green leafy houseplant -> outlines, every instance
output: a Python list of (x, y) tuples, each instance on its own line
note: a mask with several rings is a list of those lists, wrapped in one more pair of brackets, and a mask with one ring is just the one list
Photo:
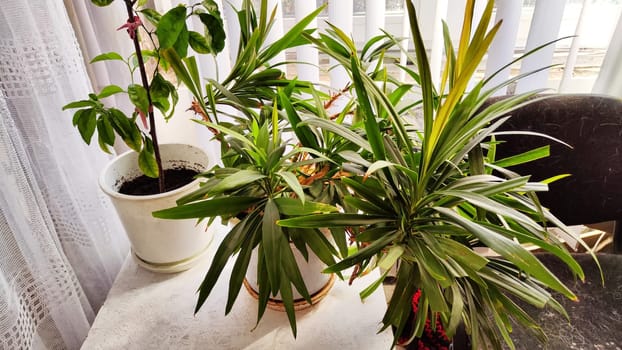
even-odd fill
[[(293, 171), (301, 165), (291, 161), (299, 153), (313, 151), (300, 147), (286, 152), (286, 145), (281, 142), (281, 134), (278, 129), (278, 120), (275, 112), (273, 120), (260, 124), (254, 123), (251, 131), (246, 136), (214, 123), (209, 126), (227, 135), (227, 144), (241, 156), (244, 165), (231, 168), (216, 168), (206, 174), (207, 178), (201, 189), (179, 201), (182, 206), (154, 213), (157, 218), (176, 219), (203, 217), (236, 217), (240, 219), (227, 234), (217, 250), (212, 263), (199, 290), (198, 310), (210, 294), (229, 259), (237, 254), (230, 279), (226, 314), (230, 311), (237, 297), (248, 269), (254, 268), (258, 270), (259, 302), (258, 322), (262, 317), (270, 297), (280, 293), (295, 336), (296, 328), (292, 291), (292, 284), (308, 303), (312, 302), (293, 255), (290, 240), (308, 260), (309, 249), (328, 265), (334, 264), (337, 253), (325, 236), (316, 229), (292, 229), (282, 228), (276, 224), (279, 219), (315, 213), (336, 212), (337, 208), (330, 205), (307, 200), (303, 189)], [(258, 266), (248, 266), (253, 249), (258, 249)]]
[[(513, 298), (517, 298), (538, 307), (548, 306), (565, 313), (548, 290), (556, 291), (572, 299), (577, 299), (535, 256), (520, 244), (529, 243), (556, 256), (583, 280), (583, 272), (559, 239), (546, 231), (548, 224), (567, 230), (563, 223), (539, 204), (535, 192), (546, 190), (546, 184), (529, 182), (529, 176), (520, 176), (504, 168), (509, 164), (529, 160), (528, 153), (500, 161), (495, 158), (495, 150), (494, 131), (507, 119), (506, 114), (526, 102), (535, 92), (518, 95), (483, 107), (485, 101), (499, 88), (515, 81), (517, 77), (497, 87), (486, 88), (487, 79), (480, 81), (468, 92), (467, 87), (500, 25), (489, 26), (494, 3), (489, 0), (479, 23), (473, 23), (475, 0), (468, 0), (459, 45), (455, 51), (445, 26), (446, 63), (439, 89), (434, 88), (414, 7), (410, 1), (406, 1), (415, 47), (417, 71), (402, 67), (418, 84), (421, 101), (404, 107), (399, 104), (401, 93), (418, 85), (397, 84), (389, 79), (380, 80), (366, 73), (367, 66), (358, 59), (353, 42), (346, 34), (333, 26), (330, 37), (310, 38), (322, 51), (334, 58), (351, 73), (357, 97), (357, 116), (362, 119), (359, 127), (367, 135), (361, 149), (370, 151), (370, 156), (349, 159), (363, 170), (357, 175), (342, 179), (352, 192), (343, 200), (359, 211), (355, 213), (329, 213), (279, 220), (279, 225), (286, 228), (351, 227), (356, 233), (354, 238), (359, 249), (324, 272), (340, 272), (355, 266), (354, 274), (377, 267), (397, 269), (396, 286), (383, 319), (384, 328), (393, 327), (396, 335), (412, 339), (421, 337), (427, 319), (440, 320), (450, 337), (454, 334), (459, 323), (464, 322), (474, 349), (489, 348), (501, 349), (504, 342), (513, 349), (510, 334), (513, 322), (528, 328), (541, 340), (547, 337)], [(420, 131), (407, 121), (414, 104), (422, 107), (423, 127)], [(352, 130), (336, 124), (329, 128), (359, 145), (362, 139), (352, 136)], [(381, 284), (383, 277), (361, 293), (362, 298), (369, 295)], [(477, 247), (487, 247), (499, 255), (485, 256), (477, 252)], [(418, 289), (418, 312), (413, 316), (411, 302)], [(405, 327), (414, 316), (413, 328)]]
[[(275, 224), (279, 219), (315, 213), (337, 212), (337, 208), (331, 204), (313, 201), (315, 191), (310, 191), (313, 181), (322, 189), (325, 184), (336, 194), (339, 190), (337, 186), (322, 180), (335, 174), (327, 169), (318, 176), (306, 173), (303, 169), (326, 169), (326, 165), (335, 163), (326, 150), (336, 150), (350, 147), (326, 134), (315, 134), (310, 126), (297, 126), (301, 121), (301, 114), (320, 114), (327, 118), (321, 99), (326, 96), (314, 89), (312, 83), (287, 79), (280, 68), (281, 62), (272, 63), (275, 57), (285, 49), (308, 43), (302, 34), (312, 32), (305, 28), (322, 9), (318, 9), (302, 20), (275, 42), (266, 45), (267, 36), (274, 22), (275, 10), (270, 13), (264, 0), (257, 13), (250, 1), (244, 1), (241, 9), (237, 11), (241, 32), (237, 57), (230, 74), (221, 81), (209, 78), (205, 86), (195, 69), (195, 57), (182, 58), (172, 49), (163, 50), (163, 55), (178, 77), (196, 97), (195, 111), (203, 116), (202, 123), (211, 130), (222, 145), (222, 167), (218, 166), (201, 175), (204, 180), (200, 189), (178, 201), (178, 207), (156, 212), (154, 216), (167, 219), (206, 218), (220, 217), (228, 219), (236, 216), (239, 220), (225, 236), (199, 289), (197, 312), (212, 291), (228, 260), (235, 256), (235, 263), (231, 272), (226, 314), (232, 309), (249, 268), (257, 271), (259, 308), (258, 322), (262, 317), (270, 297), (280, 296), (288, 316), (293, 334), (296, 335), (293, 288), (311, 305), (312, 301), (292, 251), (297, 250), (306, 259), (313, 253), (327, 265), (333, 265), (338, 252), (323, 233), (314, 229), (284, 229)], [(343, 231), (332, 235), (344, 254), (347, 248)], [(301, 141), (283, 140), (283, 132), (292, 131)], [(304, 91), (315, 97), (312, 103), (300, 97)], [(249, 266), (254, 251), (257, 255), (257, 266)], [(239, 113), (231, 113), (231, 107)]]
[[(110, 153), (109, 146), (113, 146), (117, 134), (129, 148), (139, 153), (138, 164), (142, 172), (149, 177), (158, 179), (158, 192), (164, 192), (166, 188), (155, 123), (154, 107), (158, 109), (168, 118), (172, 117), (179, 97), (175, 85), (164, 76), (169, 64), (161, 54), (163, 50), (171, 49), (180, 57), (186, 57), (190, 48), (198, 53), (215, 55), (224, 48), (225, 33), (221, 16), (216, 3), (212, 0), (206, 0), (189, 6), (179, 5), (162, 15), (152, 8), (146, 7), (146, 0), (123, 0), (127, 13), (128, 21), (118, 29), (126, 29), (133, 43), (134, 51), (127, 59), (115, 52), (103, 53), (92, 59), (91, 63), (103, 61), (119, 61), (126, 64), (133, 82), (125, 89), (116, 85), (105, 86), (99, 93), (90, 93), (87, 99), (69, 103), (62, 109), (77, 109), (73, 118), (73, 123), (79, 131), (84, 141), (89, 145), (96, 130), (99, 145), (104, 152)], [(106, 106), (103, 100), (108, 96), (125, 93), (135, 108), (129, 116), (117, 108)], [(186, 22), (196, 16), (205, 28), (203, 33), (189, 30)], [(94, 5), (101, 6), (109, 6), (115, 0), (91, 0)], [(140, 38), (143, 33), (153, 49), (143, 49)], [(153, 60), (155, 68), (149, 73), (146, 60)], [(140, 84), (134, 82), (134, 76), (137, 70), (140, 78)]]

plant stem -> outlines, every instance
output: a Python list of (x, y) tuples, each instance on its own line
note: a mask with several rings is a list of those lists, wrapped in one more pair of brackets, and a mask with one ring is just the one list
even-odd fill
[[(158, 178), (159, 192), (161, 193), (165, 192), (165, 177), (161, 161), (159, 145), (157, 138), (154, 111), (149, 87), (149, 83), (143, 58), (139, 40), (137, 33), (133, 37), (133, 42), (136, 55), (142, 83), (143, 86), (146, 91), (149, 105), (149, 110), (147, 111), (149, 119), (149, 130), (154, 149), (154, 153), (159, 175)], [(135, 21), (133, 7), (134, 1), (130, 0), (124, 0), (128, 16), (128, 22), (132, 23)]]

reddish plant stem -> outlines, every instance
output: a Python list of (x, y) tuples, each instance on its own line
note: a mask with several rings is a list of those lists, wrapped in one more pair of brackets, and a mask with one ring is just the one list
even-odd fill
[[(165, 192), (165, 176), (162, 168), (162, 164), (156, 130), (155, 119), (152, 100), (149, 87), (149, 83), (140, 45), (138, 34), (134, 33), (133, 40), (134, 47), (137, 58), (142, 84), (146, 92), (149, 106), (149, 110), (147, 111), (149, 119), (149, 131), (153, 144), (155, 157), (159, 175), (158, 179), (159, 191), (161, 193)], [(128, 18), (128, 23), (133, 23), (135, 22), (133, 7), (134, 1), (130, 0), (124, 0), (126, 7)]]

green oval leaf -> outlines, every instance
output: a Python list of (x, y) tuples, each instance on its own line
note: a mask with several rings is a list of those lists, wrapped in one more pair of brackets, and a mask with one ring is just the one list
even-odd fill
[(97, 96), (99, 98), (104, 98), (112, 95), (117, 93), (124, 92), (124, 90), (120, 87), (116, 85), (109, 85), (105, 87), (104, 87)]
[(189, 40), (189, 32), (185, 24), (184, 25), (178, 36), (176, 41), (173, 45), (173, 47), (178, 54), (181, 58), (185, 58), (187, 55)]
[(102, 7), (110, 5), (114, 0), (91, 0), (92, 3), (97, 6)]
[(177, 42), (178, 38), (182, 31), (186, 26), (185, 20), (186, 18), (186, 8), (183, 6), (177, 6), (170, 10), (161, 17), (157, 26), (156, 33), (161, 49), (171, 48)]
[(110, 60), (119, 60), (124, 61), (123, 57), (117, 53), (115, 52), (107, 52), (109, 53), (105, 53), (98, 55), (91, 60), (90, 63), (93, 63), (101, 61)]
[(85, 110), (80, 110), (85, 112), (82, 112), (77, 120), (77, 126), (80, 133), (83, 139), (86, 144), (90, 144), (91, 139), (95, 131), (97, 119), (96, 118), (96, 114), (94, 109), (87, 109)]
[(62, 110), (78, 108), (87, 107), (94, 107), (96, 104), (96, 102), (91, 100), (79, 100), (81, 101), (76, 101), (69, 103), (62, 107)]
[(107, 115), (102, 115), (97, 121), (97, 127), (98, 135), (100, 142), (100, 146), (102, 143), (104, 144), (112, 146), (115, 140), (115, 134)]
[(157, 178), (159, 174), (154, 152), (152, 147), (145, 147), (139, 152), (138, 163), (139, 167), (142, 172), (148, 177)]
[(189, 43), (192, 49), (196, 52), (200, 54), (207, 54), (211, 53), (211, 49), (205, 37), (199, 33), (194, 31), (190, 31), (189, 34)]
[(140, 11), (149, 22), (151, 22), (154, 26), (158, 26), (160, 20), (162, 16), (156, 10), (148, 8), (147, 8)]
[(149, 103), (146, 90), (143, 86), (136, 84), (130, 84), (127, 91), (130, 99), (133, 104), (146, 115), (149, 111)]
[(137, 152), (140, 152), (142, 147), (142, 135), (136, 124), (131, 121), (123, 112), (114, 108), (112, 108), (107, 111), (110, 118), (110, 122), (113, 128), (121, 137), (128, 147)]
[(210, 48), (210, 52), (214, 54), (220, 52), (224, 49), (226, 36), (223, 25), (222, 20), (218, 17), (211, 14), (201, 13), (199, 17), (201, 21), (206, 27), (205, 34), (206, 40)]

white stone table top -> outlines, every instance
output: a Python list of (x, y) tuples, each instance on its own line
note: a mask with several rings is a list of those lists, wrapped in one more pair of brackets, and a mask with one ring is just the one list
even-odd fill
[(392, 341), (390, 329), (377, 335), (386, 306), (385, 297), (381, 287), (363, 303), (357, 294), (380, 275), (376, 272), (359, 279), (351, 287), (344, 281), (337, 280), (326, 298), (312, 308), (297, 312), (298, 338), (293, 338), (285, 313), (267, 309), (258, 327), (254, 330), (257, 312), (257, 303), (243, 287), (229, 316), (224, 316), (228, 283), (232, 263), (227, 265), (214, 290), (197, 315), (193, 315), (197, 296), (195, 292), (207, 271), (211, 257), (223, 235), (223, 229), (219, 228), (207, 258), (188, 271), (174, 274), (159, 274), (148, 271), (138, 266), (131, 257), (127, 258), (81, 349), (236, 349), (340, 349), (375, 350), (390, 349)]

